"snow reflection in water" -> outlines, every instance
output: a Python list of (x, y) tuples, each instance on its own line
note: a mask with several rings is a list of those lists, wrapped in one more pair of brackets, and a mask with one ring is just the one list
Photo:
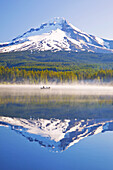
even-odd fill
[(57, 119), (49, 119), (51, 120), (43, 119), (24, 119), (20, 118), (2, 117), (1, 115), (0, 120), (0, 124), (1, 126), (12, 127), (10, 128), (20, 134), (31, 142), (37, 142), (42, 146), (47, 148), (52, 151), (59, 152), (66, 150), (68, 148), (86, 137), (100, 133), (107, 131), (113, 131), (113, 120), (97, 119), (78, 120), (76, 119), (71, 120), (67, 119), (63, 120)]

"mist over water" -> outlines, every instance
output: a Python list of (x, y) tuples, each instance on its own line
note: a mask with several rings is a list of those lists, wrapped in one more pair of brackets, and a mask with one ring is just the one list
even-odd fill
[[(48, 85), (41, 84), (37, 85), (25, 84), (17, 84), (7, 85), (1, 84), (0, 87), (0, 94), (1, 94), (5, 92), (10, 93), (17, 93), (21, 94), (26, 93), (31, 95), (44, 94), (55, 94), (60, 95), (64, 94), (69, 95), (113, 95), (113, 86), (108, 84), (107, 85), (105, 84), (101, 85), (103, 84), (46, 84)], [(40, 89), (44, 86), (46, 88), (46, 87), (50, 87), (50, 89), (44, 89)]]
[[(113, 88), (112, 86), (100, 85), (92, 84), (94, 85), (78, 84), (65, 84), (61, 85), (51, 84), (46, 85), (42, 84), (38, 85), (18, 85), (14, 84), (16, 85), (0, 85), (0, 115), (7, 116), (15, 117), (30, 118), (30, 117), (35, 118), (44, 118), (49, 119), (53, 118), (62, 119), (76, 119), (74, 118), (81, 119), (102, 118), (113, 118), (113, 113), (112, 115), (113, 107)], [(50, 89), (40, 89), (44, 86), (46, 88), (46, 87), (50, 87)]]

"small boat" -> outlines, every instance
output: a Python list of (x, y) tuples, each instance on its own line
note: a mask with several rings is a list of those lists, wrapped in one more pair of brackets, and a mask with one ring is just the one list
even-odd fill
[(41, 89), (50, 89), (50, 87), (46, 87), (45, 86), (41, 87)]

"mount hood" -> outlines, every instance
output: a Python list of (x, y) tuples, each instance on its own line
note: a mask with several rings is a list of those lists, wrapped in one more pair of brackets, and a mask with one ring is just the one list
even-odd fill
[(32, 51), (45, 51), (49, 50), (54, 51), (76, 51), (74, 52), (84, 51), (102, 53), (112, 53), (113, 51), (113, 40), (107, 40), (96, 36), (90, 35), (84, 32), (83, 32), (74, 26), (65, 19), (63, 18), (55, 18), (47, 23), (43, 23), (40, 27), (36, 28), (32, 28), (28, 31), (20, 35), (13, 39), (9, 42), (4, 43), (0, 43), (0, 53), (8, 52), (23, 51), (29, 50)]

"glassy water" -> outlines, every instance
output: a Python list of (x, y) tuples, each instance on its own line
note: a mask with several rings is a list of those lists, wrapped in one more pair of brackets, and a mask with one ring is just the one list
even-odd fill
[(17, 90), (5, 89), (1, 88), (0, 91), (0, 169), (5, 170), (26, 170), (24, 169), (33, 170), (47, 170), (45, 169), (54, 170), (60, 169), (73, 170), (94, 169), (98, 170), (102, 169), (104, 170), (108, 169), (112, 169), (113, 165), (113, 95), (81, 95), (70, 93), (63, 93), (56, 91), (51, 93), (49, 90), (45, 91), (39, 90), (36, 93), (36, 89), (31, 91), (27, 89), (28, 90)]

